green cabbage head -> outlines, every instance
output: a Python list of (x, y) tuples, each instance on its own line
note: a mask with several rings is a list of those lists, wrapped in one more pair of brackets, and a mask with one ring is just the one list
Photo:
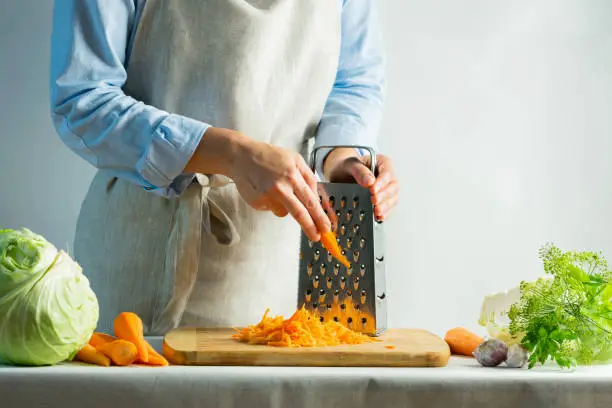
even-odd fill
[(32, 366), (51, 365), (67, 360), (71, 360), (75, 355), (88, 341), (96, 327), (99, 316), (99, 308), (97, 299), (79, 265), (65, 251), (59, 251), (43, 237), (25, 229), (17, 230), (5, 229), (0, 231), (0, 362), (7, 364)]

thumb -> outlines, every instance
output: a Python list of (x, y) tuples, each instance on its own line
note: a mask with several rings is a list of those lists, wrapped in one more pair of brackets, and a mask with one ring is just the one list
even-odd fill
[(376, 182), (376, 178), (372, 172), (361, 160), (350, 161), (349, 168), (349, 172), (358, 184), (365, 188), (370, 188)]

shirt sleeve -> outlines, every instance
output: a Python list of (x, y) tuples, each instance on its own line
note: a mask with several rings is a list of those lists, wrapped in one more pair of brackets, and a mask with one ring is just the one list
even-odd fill
[(126, 68), (130, 45), (135, 28), (141, 2), (137, 0), (63, 0), (55, 2), (51, 43), (50, 91), (51, 95), (51, 116), (56, 130), (63, 142), (71, 149), (94, 166), (131, 181), (159, 195), (168, 196), (178, 195), (187, 184), (184, 179), (190, 175), (181, 174), (209, 125), (184, 116), (169, 113), (143, 103), (125, 94), (122, 89), (127, 77)]
[[(385, 82), (385, 56), (376, 0), (344, 0), (342, 14), (341, 45), (339, 65), (334, 85), (326, 104), (315, 140), (315, 147), (324, 146), (357, 145), (377, 149), (377, 137), (381, 121)], [(322, 177), (322, 163), (329, 149), (322, 149), (317, 152), (316, 167), (319, 177)]]

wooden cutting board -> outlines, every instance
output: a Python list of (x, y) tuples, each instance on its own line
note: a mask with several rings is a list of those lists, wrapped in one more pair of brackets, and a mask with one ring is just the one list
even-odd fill
[(164, 355), (172, 364), (183, 365), (208, 365), (273, 366), (332, 366), (421, 367), (441, 367), (446, 365), (450, 356), (449, 347), (443, 339), (424, 330), (406, 329), (392, 329), (378, 338), (382, 342), (328, 347), (300, 348), (284, 348), (241, 343), (231, 338), (234, 331), (229, 329), (181, 328), (170, 332), (164, 337), (163, 348)]

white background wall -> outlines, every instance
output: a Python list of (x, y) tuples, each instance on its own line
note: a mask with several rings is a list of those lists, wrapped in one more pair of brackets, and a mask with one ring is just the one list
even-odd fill
[[(403, 187), (400, 206), (387, 224), (391, 325), (427, 328), (442, 335), (449, 328), (460, 324), (476, 330), (482, 296), (538, 276), (542, 271), (536, 252), (541, 245), (550, 240), (567, 249), (600, 249), (612, 260), (612, 160), (612, 3), (608, 0), (427, 0), (380, 0), (389, 58), (389, 93), (381, 139), (382, 150), (393, 155)], [(94, 170), (67, 150), (56, 137), (49, 119), (47, 82), (52, 2), (35, 0), (3, 0), (0, 19), (0, 227), (27, 227), (44, 235), (61, 247), (71, 246), (77, 213)]]

